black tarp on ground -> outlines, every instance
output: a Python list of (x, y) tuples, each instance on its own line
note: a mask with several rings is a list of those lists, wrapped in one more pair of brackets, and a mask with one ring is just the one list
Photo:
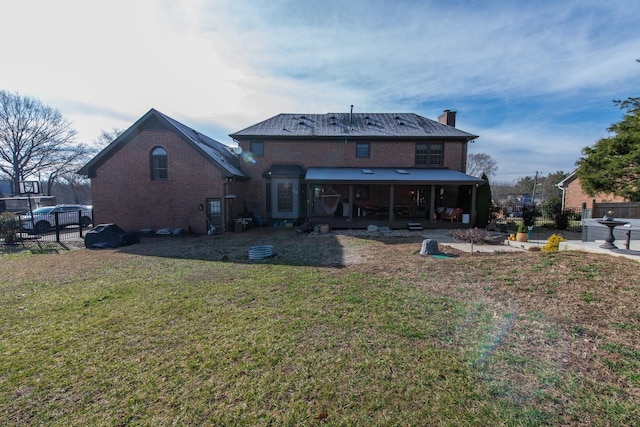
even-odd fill
[(126, 232), (116, 224), (99, 224), (91, 230), (86, 233), (84, 242), (86, 248), (113, 248), (130, 245), (139, 242), (139, 237), (137, 233), (130, 233)]

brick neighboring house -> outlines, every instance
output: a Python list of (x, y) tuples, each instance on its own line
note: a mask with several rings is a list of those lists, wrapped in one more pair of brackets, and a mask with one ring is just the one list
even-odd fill
[[(472, 225), (475, 220), (475, 202), (477, 186), (484, 184), (483, 180), (466, 174), (467, 144), (478, 137), (455, 128), (456, 112), (445, 110), (437, 122), (412, 113), (382, 113), (281, 114), (229, 135), (239, 144), (246, 162), (241, 166), (251, 180), (230, 184), (230, 191), (239, 195), (242, 205), (274, 220), (290, 220), (305, 218), (350, 227), (366, 226), (374, 221), (405, 228), (409, 219), (433, 227), (447, 223), (439, 213), (443, 208), (459, 208)], [(454, 220), (460, 221), (463, 217), (460, 213)]]
[(223, 230), (225, 199), (228, 182), (245, 180), (249, 177), (240, 170), (239, 160), (229, 147), (198, 132), (155, 110), (151, 109), (81, 169), (78, 173), (91, 178), (92, 203), (94, 210), (94, 223), (115, 223), (128, 231), (137, 231), (143, 229), (179, 228), (201, 234)]
[(580, 181), (575, 170), (559, 183), (555, 185), (562, 190), (563, 194), (562, 207), (569, 210), (580, 210), (584, 207), (591, 209), (594, 203), (611, 202), (624, 202), (628, 200), (612, 194), (599, 193), (592, 197), (586, 194), (581, 187)]

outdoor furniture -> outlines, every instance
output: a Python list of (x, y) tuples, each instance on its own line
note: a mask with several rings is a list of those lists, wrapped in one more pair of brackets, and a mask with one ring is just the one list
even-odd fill
[(398, 205), (394, 205), (394, 215), (395, 215), (399, 218), (413, 218), (413, 206), (404, 204), (396, 204)]
[(261, 216), (260, 212), (256, 210), (252, 213), (253, 224), (254, 223), (255, 224), (259, 227), (266, 226), (268, 225), (268, 219), (265, 217)]
[(464, 211), (460, 208), (447, 208), (441, 215), (441, 219), (448, 219), (452, 222), (461, 220), (461, 216), (463, 212)]

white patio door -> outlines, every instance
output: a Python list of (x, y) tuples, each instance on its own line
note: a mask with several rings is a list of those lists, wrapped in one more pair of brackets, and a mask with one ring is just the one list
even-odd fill
[(272, 178), (271, 185), (271, 217), (275, 219), (295, 219), (299, 217), (299, 178)]

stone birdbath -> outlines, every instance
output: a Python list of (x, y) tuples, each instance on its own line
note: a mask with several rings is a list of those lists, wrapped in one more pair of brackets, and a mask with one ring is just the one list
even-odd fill
[(617, 249), (614, 243), (615, 239), (613, 232), (615, 227), (622, 225), (628, 224), (628, 222), (620, 221), (613, 219), (613, 212), (609, 211), (607, 215), (604, 216), (602, 220), (598, 220), (597, 222), (608, 227), (608, 236), (605, 241), (600, 247), (606, 249)]

